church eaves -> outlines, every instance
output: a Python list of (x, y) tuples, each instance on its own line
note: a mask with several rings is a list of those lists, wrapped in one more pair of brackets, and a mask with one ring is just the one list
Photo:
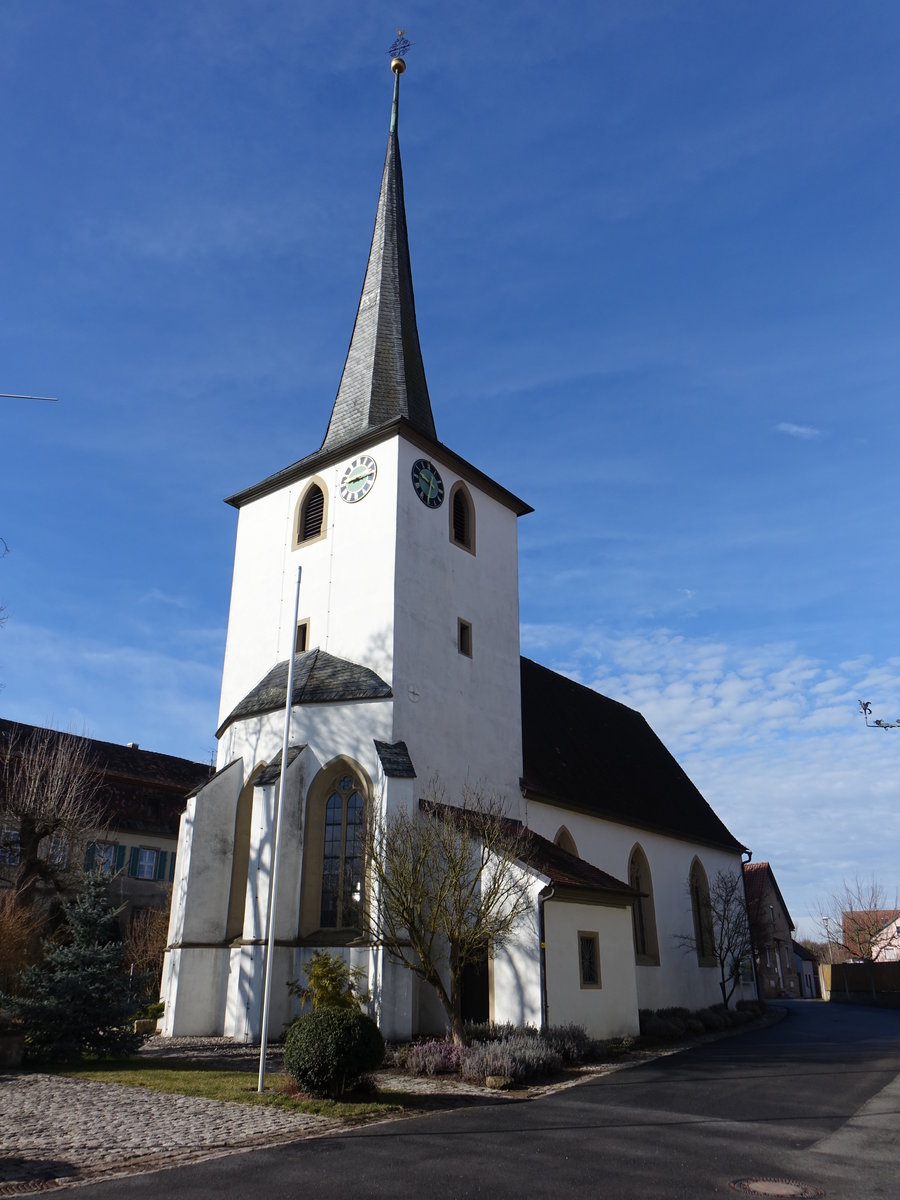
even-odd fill
[(400, 58), (391, 62), (395, 77), (390, 129), (372, 242), (364, 283), (349, 349), (326, 435), (321, 450), (333, 450), (401, 417), (408, 419), (414, 429), (433, 440), (437, 439), (417, 330), (404, 201), (402, 171), (397, 126), (400, 76), (405, 66)]

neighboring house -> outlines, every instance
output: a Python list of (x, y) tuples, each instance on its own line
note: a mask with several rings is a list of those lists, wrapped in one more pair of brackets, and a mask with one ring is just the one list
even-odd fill
[[(279, 779), (289, 667), (294, 669), (280, 849), (270, 1033), (294, 1015), (285, 981), (299, 977), (315, 948), (328, 948), (366, 971), (373, 1010), (386, 1037), (400, 1041), (445, 1027), (431, 990), (365, 939), (359, 908), (379, 903), (363, 860), (362, 820), (418, 807), (438, 780), (445, 803), (461, 803), (468, 785), (501, 799), (508, 817), (529, 831), (519, 864), (533, 905), (509, 944), (497, 951), (462, 998), (465, 1013), (518, 1024), (578, 1021), (598, 1037), (638, 1032), (638, 1008), (707, 1006), (721, 1001), (708, 891), (718, 870), (740, 874), (743, 846), (726, 828), (638, 712), (520, 656), (517, 522), (531, 507), (438, 440), (416, 327), (397, 127), (398, 72), (374, 233), (351, 343), (323, 444), (318, 451), (229, 498), (239, 514), (218, 730), (218, 774), (190, 798), (182, 821), (163, 985), (165, 1034), (221, 1034), (249, 1042), (260, 1039), (274, 811)], [(313, 413), (292, 424), (300, 432), (319, 423)], [(294, 581), (303, 567), (296, 624)], [(678, 938), (697, 942), (687, 954)]]
[[(0, 719), (0, 756), (36, 732), (66, 744), (78, 744), (87, 754), (101, 782), (96, 798), (101, 817), (97, 828), (77, 846), (55, 838), (41, 852), (51, 857), (65, 890), (74, 886), (84, 869), (98, 870), (112, 877), (112, 896), (123, 905), (121, 917), (124, 926), (136, 910), (168, 908), (175, 863), (179, 820), (188, 794), (210, 778), (210, 765), (141, 749), (135, 743), (124, 746)], [(0, 888), (12, 885), (19, 862), (19, 843), (15, 820), (5, 815), (4, 796), (0, 792)], [(55, 894), (45, 885), (39, 894), (45, 903)]]
[(851, 960), (900, 961), (900, 910), (894, 909), (879, 910), (851, 910), (842, 912), (842, 929), (843, 949)]
[(819, 998), (821, 994), (819, 985), (818, 964), (818, 959), (814, 953), (800, 943), (793, 941), (792, 945), (794, 958), (794, 965), (800, 985), (800, 995), (804, 998)]
[(792, 934), (794, 926), (769, 863), (744, 863), (744, 881), (760, 994), (762, 998), (795, 997), (801, 995), (799, 977), (795, 966)]

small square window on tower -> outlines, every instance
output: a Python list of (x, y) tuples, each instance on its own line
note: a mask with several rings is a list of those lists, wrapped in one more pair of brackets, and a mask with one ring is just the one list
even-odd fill
[(299, 654), (304, 653), (309, 647), (309, 618), (299, 622), (297, 627), (294, 653)]
[(458, 621), (458, 650), (460, 654), (470, 658), (472, 657), (472, 624), (460, 618)]

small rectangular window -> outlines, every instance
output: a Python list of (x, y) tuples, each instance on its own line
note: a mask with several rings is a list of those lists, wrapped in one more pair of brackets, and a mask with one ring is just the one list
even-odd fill
[(472, 658), (472, 624), (459, 618), (458, 623), (458, 649), (460, 654)]
[(578, 932), (579, 954), (580, 984), (582, 988), (599, 988), (601, 984), (599, 950), (599, 935), (595, 932)]
[(295, 643), (295, 654), (305, 653), (308, 648), (309, 644), (309, 619), (298, 622)]
[(135, 873), (135, 877), (139, 879), (151, 880), (155, 879), (157, 866), (157, 857), (158, 853), (155, 849), (139, 848)]

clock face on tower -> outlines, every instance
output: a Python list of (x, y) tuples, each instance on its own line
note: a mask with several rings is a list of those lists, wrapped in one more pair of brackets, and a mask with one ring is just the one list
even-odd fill
[(374, 484), (377, 472), (376, 461), (370, 455), (361, 455), (353, 460), (344, 471), (340, 484), (340, 496), (346, 503), (356, 503), (366, 496)]
[(412, 481), (416, 492), (422, 502), (429, 508), (436, 508), (440, 506), (444, 497), (444, 485), (437, 468), (429, 461), (425, 459), (419, 459), (412, 466)]

